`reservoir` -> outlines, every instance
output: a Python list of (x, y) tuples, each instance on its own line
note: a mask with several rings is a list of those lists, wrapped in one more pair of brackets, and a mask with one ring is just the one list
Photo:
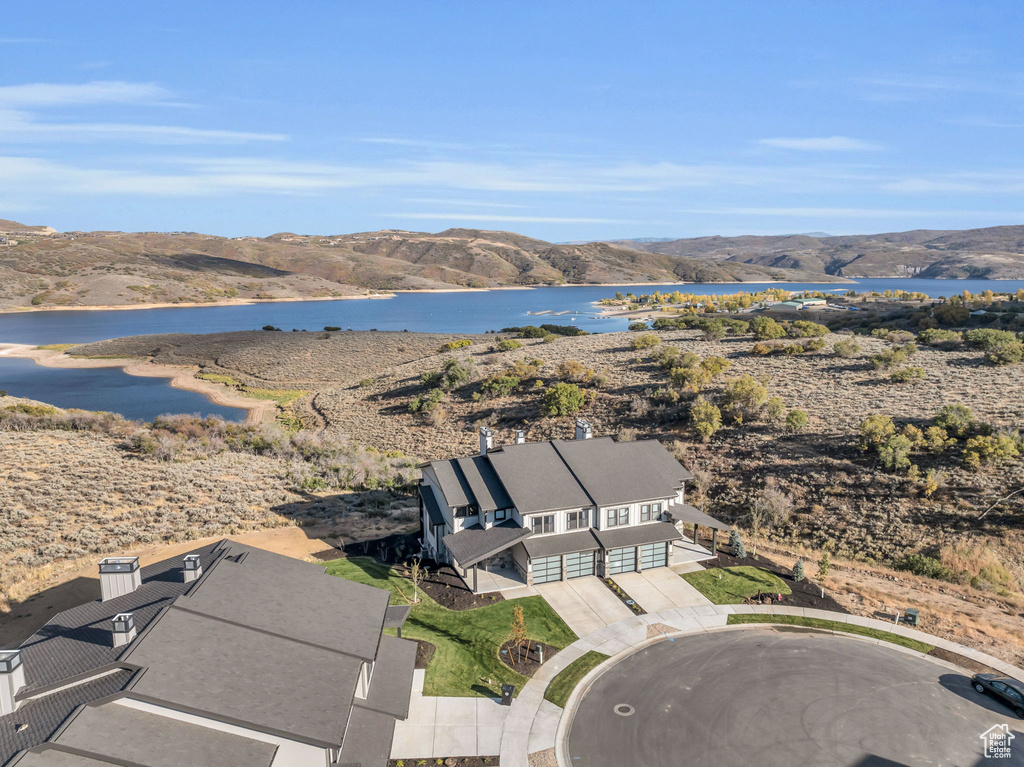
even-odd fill
[[(270, 324), (285, 331), (300, 330), (320, 331), (327, 326), (358, 330), (400, 330), (448, 333), (481, 333), (506, 327), (546, 323), (571, 324), (591, 332), (625, 331), (630, 319), (599, 317), (594, 302), (621, 293), (681, 292), (708, 295), (753, 292), (773, 287), (791, 291), (818, 290), (827, 292), (900, 290), (925, 293), (937, 299), (967, 290), (976, 295), (987, 289), (1002, 293), (1024, 288), (1024, 280), (933, 280), (909, 279), (862, 279), (851, 283), (655, 284), (636, 286), (579, 286), (462, 292), (400, 293), (393, 298), (261, 303), (249, 305), (123, 310), (84, 310), (8, 313), (0, 315), (0, 342), (32, 344), (82, 343), (131, 335), (166, 333), (206, 333), (257, 329)], [(212, 405), (203, 395), (172, 389), (164, 379), (132, 377), (117, 369), (70, 370), (39, 367), (33, 361), (0, 357), (0, 389), (60, 406), (115, 411), (132, 418), (150, 419), (160, 413), (217, 413), (230, 420), (244, 420), (244, 411)]]

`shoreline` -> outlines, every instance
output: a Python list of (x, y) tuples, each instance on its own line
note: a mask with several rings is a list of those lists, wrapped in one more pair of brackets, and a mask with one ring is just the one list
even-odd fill
[(234, 408), (246, 411), (245, 423), (251, 425), (263, 423), (275, 407), (272, 401), (249, 398), (218, 384), (196, 378), (194, 374), (198, 368), (166, 365), (157, 365), (145, 360), (130, 358), (100, 359), (74, 358), (56, 350), (39, 350), (33, 345), (6, 343), (0, 342), (0, 356), (28, 359), (43, 367), (71, 369), (121, 368), (124, 373), (138, 377), (168, 378), (170, 387), (200, 394), (216, 405)]
[(394, 291), (385, 293), (361, 295), (322, 297), (304, 297), (261, 299), (237, 299), (213, 302), (151, 303), (115, 305), (54, 306), (0, 308), (0, 315), (6, 314), (67, 311), (107, 311), (140, 310), (175, 308), (212, 308), (277, 303), (322, 302), (349, 300), (376, 299), (395, 298)]

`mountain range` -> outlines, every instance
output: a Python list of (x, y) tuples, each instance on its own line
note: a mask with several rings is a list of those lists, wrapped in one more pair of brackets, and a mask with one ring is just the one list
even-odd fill
[(807, 235), (715, 237), (578, 242), (556, 244), (510, 232), (452, 228), (436, 234), (396, 230), (325, 236), (281, 233), (265, 237), (223, 237), (187, 232), (67, 232), (0, 219), (0, 308), (125, 305), (221, 301), (243, 299), (284, 299), (359, 296), (375, 291), (449, 289), (528, 285), (757, 281), (839, 282), (857, 277), (904, 277), (1024, 279), (1024, 225), (960, 231), (919, 230), (891, 234), (846, 236)]

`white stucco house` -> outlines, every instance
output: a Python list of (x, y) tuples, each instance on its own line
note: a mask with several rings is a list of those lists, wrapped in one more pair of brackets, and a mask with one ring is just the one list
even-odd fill
[(586, 576), (605, 576), (672, 565), (673, 544), (687, 540), (681, 530), (683, 523), (708, 526), (716, 533), (729, 527), (685, 503), (686, 484), (693, 476), (656, 440), (620, 442), (608, 437), (593, 438), (590, 424), (577, 420), (575, 439), (527, 442), (519, 430), (513, 443), (495, 447), (491, 429), (480, 429), (480, 454), (421, 464), (420, 498), (424, 556), (456, 567), (475, 592), (481, 590), (478, 570), (504, 572), (514, 582), (531, 585)]

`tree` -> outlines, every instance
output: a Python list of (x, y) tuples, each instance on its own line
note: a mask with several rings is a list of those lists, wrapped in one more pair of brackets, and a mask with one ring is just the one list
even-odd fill
[(512, 644), (512, 647), (517, 651), (518, 661), (521, 663), (523, 647), (528, 645), (527, 634), (527, 627), (525, 621), (525, 617), (521, 605), (516, 604), (513, 610), (513, 618), (510, 633), (508, 639)]
[(697, 432), (706, 443), (722, 426), (722, 414), (718, 407), (699, 395), (691, 407), (690, 414)]
[(800, 582), (806, 579), (804, 565), (802, 559), (798, 559), (795, 563), (792, 572), (792, 577), (794, 581)]
[(724, 406), (723, 410), (729, 414), (735, 421), (742, 422), (753, 420), (760, 415), (769, 398), (767, 388), (749, 374), (728, 383), (723, 394), (722, 399)]
[(883, 444), (878, 447), (878, 455), (883, 466), (894, 471), (901, 471), (909, 469), (912, 465), (909, 457), (913, 446), (910, 440), (904, 435), (898, 434), (889, 437)]
[(934, 424), (943, 429), (950, 435), (958, 439), (966, 437), (972, 430), (974, 426), (973, 412), (968, 407), (958, 404), (943, 406), (934, 420)]
[(633, 331), (645, 331), (650, 329), (646, 322), (635, 322), (628, 325), (628, 330)]
[(984, 356), (987, 362), (993, 365), (999, 366), (1003, 366), (1021, 363), (1024, 359), (1024, 343), (1018, 342), (1012, 342), (986, 350)]
[(933, 313), (933, 317), (945, 326), (960, 326), (967, 322), (970, 316), (969, 310), (962, 305), (946, 304), (934, 307)]
[(784, 337), (787, 331), (777, 322), (773, 318), (760, 316), (751, 320), (750, 327), (753, 336), (758, 340), (770, 340)]
[(738, 529), (734, 528), (730, 532), (729, 546), (732, 551), (734, 556), (741, 559), (746, 558), (747, 554), (745, 545)]
[(787, 431), (794, 433), (801, 431), (806, 427), (808, 420), (808, 416), (806, 412), (798, 409), (793, 409), (787, 414), (785, 423)]
[(818, 564), (817, 576), (820, 581), (824, 582), (830, 572), (832, 566), (830, 560), (829, 552), (826, 549), (822, 554)]
[(410, 568), (410, 579), (414, 587), (413, 605), (420, 601), (418, 595), (418, 588), (423, 576), (421, 568), (421, 563), (417, 557), (413, 562)]
[(545, 392), (541, 409), (544, 416), (562, 416), (574, 414), (580, 411), (585, 401), (585, 393), (575, 384), (561, 382), (552, 385)]
[(862, 450), (876, 450), (897, 432), (891, 417), (879, 414), (870, 416), (863, 421), (860, 428), (860, 446)]

